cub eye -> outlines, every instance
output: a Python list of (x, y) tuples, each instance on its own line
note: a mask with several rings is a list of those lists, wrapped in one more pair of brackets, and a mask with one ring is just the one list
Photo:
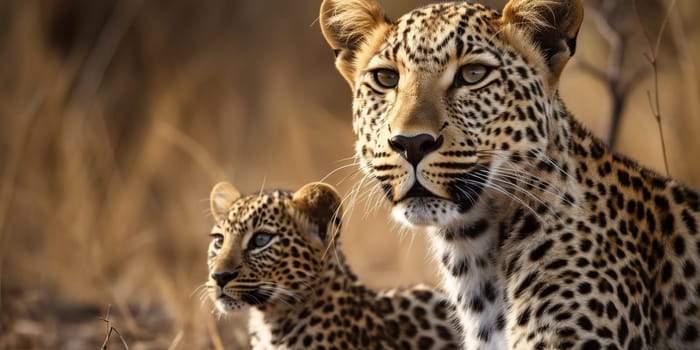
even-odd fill
[(211, 234), (211, 236), (213, 239), (214, 245), (216, 248), (220, 248), (222, 245), (224, 240), (224, 236), (221, 234)]
[(254, 234), (248, 242), (248, 249), (254, 249), (263, 247), (269, 243), (273, 236), (272, 234), (264, 232), (259, 232)]
[(381, 87), (387, 89), (392, 89), (397, 86), (399, 80), (399, 76), (398, 72), (388, 69), (377, 69), (372, 72), (374, 81)]
[(487, 76), (491, 69), (485, 65), (479, 64), (466, 64), (460, 68), (459, 72), (455, 78), (455, 86), (470, 85), (475, 84), (483, 80)]

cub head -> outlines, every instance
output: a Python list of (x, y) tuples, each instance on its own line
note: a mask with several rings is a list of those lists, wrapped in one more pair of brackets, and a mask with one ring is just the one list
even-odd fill
[(553, 122), (562, 116), (557, 114), (559, 101), (556, 89), (560, 73), (575, 50), (576, 36), (583, 17), (582, 0), (511, 0), (501, 12), (465, 2), (441, 3), (418, 8), (391, 22), (374, 0), (324, 0), (320, 14), (321, 27), (326, 40), (336, 54), (336, 66), (353, 90), (353, 128), (357, 137), (356, 152), (365, 171), (378, 180), (393, 208), (394, 216), (409, 226), (457, 226), (487, 193), (513, 193), (512, 183), (549, 149), (562, 146), (566, 138)]
[(339, 227), (340, 198), (334, 188), (322, 183), (311, 183), (294, 192), (278, 190), (273, 190), (242, 197), (230, 183), (221, 182), (213, 188), (210, 199), (211, 211), (216, 222), (211, 234), (208, 258), (209, 275), (207, 290), (217, 309), (222, 313), (248, 306), (255, 306), (261, 309), (274, 305), (292, 306), (305, 300), (312, 294), (316, 281), (324, 266), (326, 249)]

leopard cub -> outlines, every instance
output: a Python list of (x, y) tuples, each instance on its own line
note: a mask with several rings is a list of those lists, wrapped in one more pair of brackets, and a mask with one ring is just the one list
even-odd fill
[(442, 292), (424, 285), (377, 291), (365, 287), (346, 264), (337, 239), (340, 226), (340, 198), (333, 187), (322, 183), (311, 183), (296, 191), (270, 190), (243, 197), (230, 183), (219, 183), (213, 189), (210, 202), (212, 214), (216, 220), (208, 253), (209, 278), (206, 286), (218, 312), (225, 313), (251, 307), (250, 327), (253, 349), (350, 349), (459, 349), (459, 336), (452, 318), (455, 309)]

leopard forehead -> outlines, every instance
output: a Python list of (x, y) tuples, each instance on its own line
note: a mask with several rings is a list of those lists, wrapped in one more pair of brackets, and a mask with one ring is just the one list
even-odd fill
[[(246, 196), (235, 201), (228, 212), (225, 222), (220, 224), (225, 227), (228, 234), (235, 235), (241, 235), (258, 228), (265, 227), (279, 229), (280, 227), (292, 225), (292, 210), (288, 203), (292, 196), (292, 192), (279, 190), (269, 190), (252, 195)], [(282, 230), (280, 233), (290, 232), (293, 230)]]
[(479, 4), (455, 3), (443, 3), (424, 6), (414, 10), (400, 17), (386, 36), (386, 42), (383, 47), (386, 58), (397, 60), (406, 65), (406, 68), (418, 68), (428, 70), (439, 69), (451, 60), (471, 51), (474, 45), (482, 47), (493, 47), (497, 28), (491, 23), (499, 17), (499, 12), (485, 7)]
[(512, 26), (505, 26), (500, 22), (501, 12), (487, 7), (481, 4), (471, 4), (464, 2), (450, 2), (427, 5), (413, 10), (400, 17), (380, 36), (369, 40), (356, 59), (357, 67), (380, 65), (385, 65), (390, 62), (398, 66), (401, 70), (430, 72), (435, 73), (444, 71), (448, 65), (458, 63), (466, 55), (470, 55), (488, 53), (497, 58), (522, 59), (527, 63), (539, 69), (545, 69), (541, 55), (537, 51), (537, 45)]

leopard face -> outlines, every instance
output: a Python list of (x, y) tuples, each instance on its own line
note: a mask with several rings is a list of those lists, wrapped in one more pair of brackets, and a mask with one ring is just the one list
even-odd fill
[[(280, 305), (291, 306), (307, 298), (323, 266), (324, 239), (326, 226), (317, 223), (320, 214), (310, 212), (307, 204), (308, 194), (296, 193), (285, 191), (270, 191), (243, 197), (229, 184), (221, 183), (214, 188), (211, 201), (212, 212), (217, 221), (211, 232), (212, 239), (208, 252), (209, 277), (207, 287), (211, 298), (220, 312), (227, 312), (251, 306), (263, 309)], [(330, 217), (333, 206), (328, 206), (325, 216)]]
[[(521, 22), (533, 27), (539, 18), (521, 1), (512, 1), (502, 13), (477, 4), (463, 2), (434, 4), (414, 10), (391, 23), (373, 1), (326, 1), (321, 11), (322, 28), (329, 43), (337, 52), (337, 66), (354, 90), (353, 125), (356, 136), (356, 153), (365, 171), (379, 183), (392, 206), (394, 217), (410, 226), (459, 226), (471, 216), (471, 211), (484, 209), (489, 196), (506, 194), (513, 191), (508, 185), (528, 170), (521, 161), (538, 157), (563, 140), (550, 138), (549, 127), (554, 111), (556, 78), (574, 49), (573, 40), (581, 18), (575, 18), (566, 23), (555, 24), (556, 38), (544, 28), (534, 33), (521, 29)], [(552, 15), (579, 13), (579, 7), (552, 8)]]

